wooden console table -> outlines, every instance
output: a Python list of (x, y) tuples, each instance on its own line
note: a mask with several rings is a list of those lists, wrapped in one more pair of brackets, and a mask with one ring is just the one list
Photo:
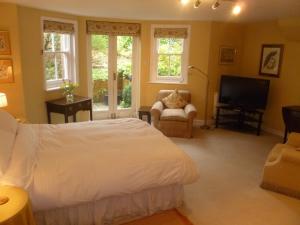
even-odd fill
[(65, 98), (63, 98), (47, 101), (46, 102), (47, 111), (48, 123), (51, 124), (51, 112), (56, 113), (64, 114), (65, 122), (66, 123), (68, 123), (68, 118), (69, 116), (73, 116), (73, 122), (76, 122), (76, 113), (79, 111), (90, 111), (90, 120), (93, 120), (92, 109), (92, 102), (91, 98), (84, 97), (75, 95), (74, 97), (74, 101), (72, 103), (68, 103)]
[(300, 132), (300, 106), (287, 106), (282, 108), (282, 112), (283, 118), (285, 125), (284, 144), (287, 140), (288, 133), (293, 132)]

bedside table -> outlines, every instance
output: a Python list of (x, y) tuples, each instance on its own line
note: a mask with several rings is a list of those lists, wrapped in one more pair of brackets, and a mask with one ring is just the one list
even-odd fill
[(35, 223), (31, 208), (31, 206), (29, 198), (27, 192), (20, 188), (13, 187), (9, 186), (0, 186), (0, 195), (8, 198), (8, 201), (3, 204), (0, 204), (0, 224), (3, 225), (35, 225)]
[(139, 119), (143, 120), (142, 119), (142, 118), (144, 115), (147, 116), (147, 120), (150, 125), (151, 123), (151, 112), (150, 112), (152, 107), (150, 106), (141, 106), (138, 111), (139, 117)]

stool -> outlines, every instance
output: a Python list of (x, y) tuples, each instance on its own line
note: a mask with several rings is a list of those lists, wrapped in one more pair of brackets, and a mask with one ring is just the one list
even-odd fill
[(139, 115), (139, 119), (143, 120), (142, 119), (142, 118), (144, 115), (147, 116), (147, 120), (150, 125), (151, 123), (151, 114), (150, 112), (152, 107), (150, 106), (141, 106), (138, 111)]

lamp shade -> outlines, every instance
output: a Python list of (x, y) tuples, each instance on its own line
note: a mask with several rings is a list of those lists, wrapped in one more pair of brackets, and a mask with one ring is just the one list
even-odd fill
[(7, 104), (7, 99), (5, 94), (0, 92), (0, 107), (5, 107), (9, 104)]

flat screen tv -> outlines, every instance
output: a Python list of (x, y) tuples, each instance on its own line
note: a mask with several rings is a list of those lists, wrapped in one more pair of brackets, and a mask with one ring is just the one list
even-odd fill
[(247, 109), (264, 109), (266, 108), (269, 89), (270, 81), (268, 80), (243, 77), (227, 75), (222, 75), (221, 79), (219, 97), (219, 102), (225, 104), (236, 107), (239, 107)]

